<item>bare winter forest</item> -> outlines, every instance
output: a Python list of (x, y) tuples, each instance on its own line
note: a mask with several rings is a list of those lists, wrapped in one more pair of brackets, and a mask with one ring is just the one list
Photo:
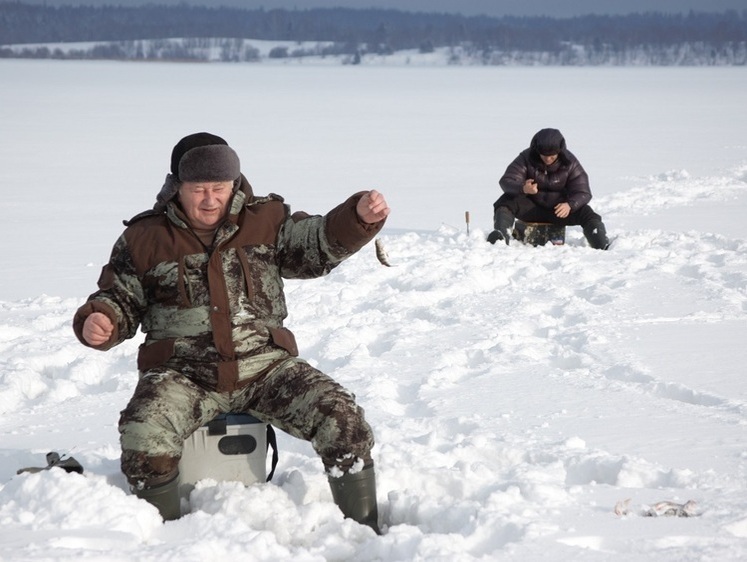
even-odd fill
[[(450, 64), (522, 65), (601, 65), (730, 66), (747, 64), (747, 12), (664, 14), (655, 12), (620, 16), (584, 16), (571, 18), (466, 16), (438, 13), (418, 13), (376, 9), (249, 10), (233, 8), (151, 5), (136, 7), (49, 6), (6, 2), (0, 4), (0, 58), (108, 59), (255, 62), (265, 59), (297, 59), (319, 57), (355, 64), (373, 57), (384, 57), (409, 50), (414, 56), (441, 53), (441, 59)], [(279, 42), (269, 48), (260, 48), (256, 42)]]

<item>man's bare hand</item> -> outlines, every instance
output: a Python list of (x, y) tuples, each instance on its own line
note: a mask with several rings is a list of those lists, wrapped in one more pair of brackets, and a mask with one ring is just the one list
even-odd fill
[(383, 195), (376, 190), (372, 190), (362, 196), (358, 202), (356, 207), (356, 211), (361, 221), (370, 224), (376, 223), (387, 217), (390, 213), (390, 209)]
[(523, 192), (528, 195), (530, 195), (538, 193), (538, 186), (535, 180), (531, 179), (527, 179), (523, 186)]
[(102, 313), (98, 312), (94, 312), (87, 317), (83, 325), (82, 335), (86, 342), (93, 346), (101, 345), (109, 340), (113, 333), (114, 327), (109, 317)]
[(568, 217), (571, 211), (571, 206), (567, 203), (558, 203), (554, 208), (554, 212), (556, 216), (560, 218), (564, 218)]

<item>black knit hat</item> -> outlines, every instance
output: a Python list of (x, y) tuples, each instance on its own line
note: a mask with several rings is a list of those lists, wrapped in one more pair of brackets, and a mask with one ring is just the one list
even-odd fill
[(530, 146), (535, 152), (541, 155), (551, 155), (560, 154), (564, 152), (566, 148), (566, 143), (564, 137), (558, 129), (546, 128), (537, 132), (532, 139)]
[(171, 158), (171, 172), (178, 181), (235, 181), (240, 175), (240, 164), (238, 156), (221, 137), (204, 132), (189, 135), (181, 139), (174, 147)]

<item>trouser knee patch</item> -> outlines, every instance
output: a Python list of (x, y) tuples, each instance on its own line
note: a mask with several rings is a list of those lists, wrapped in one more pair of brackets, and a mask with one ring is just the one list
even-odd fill
[(175, 477), (178, 472), (179, 457), (167, 455), (149, 455), (145, 452), (139, 451), (123, 450), (121, 458), (121, 468), (131, 485), (137, 485), (144, 482), (146, 486), (152, 486), (161, 484), (169, 481)]

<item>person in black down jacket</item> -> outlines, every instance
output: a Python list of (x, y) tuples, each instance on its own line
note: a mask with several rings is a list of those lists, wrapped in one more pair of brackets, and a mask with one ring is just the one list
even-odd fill
[(609, 242), (602, 219), (588, 204), (592, 197), (587, 174), (578, 160), (566, 147), (566, 141), (558, 129), (547, 128), (539, 131), (533, 137), (529, 148), (522, 151), (508, 167), (499, 182), (504, 193), (494, 204), (494, 229), (488, 236), (488, 241), (493, 245), (498, 239), (509, 243), (511, 229), (516, 218), (526, 222), (541, 222), (562, 225), (580, 225), (590, 246), (596, 249), (608, 249)]

